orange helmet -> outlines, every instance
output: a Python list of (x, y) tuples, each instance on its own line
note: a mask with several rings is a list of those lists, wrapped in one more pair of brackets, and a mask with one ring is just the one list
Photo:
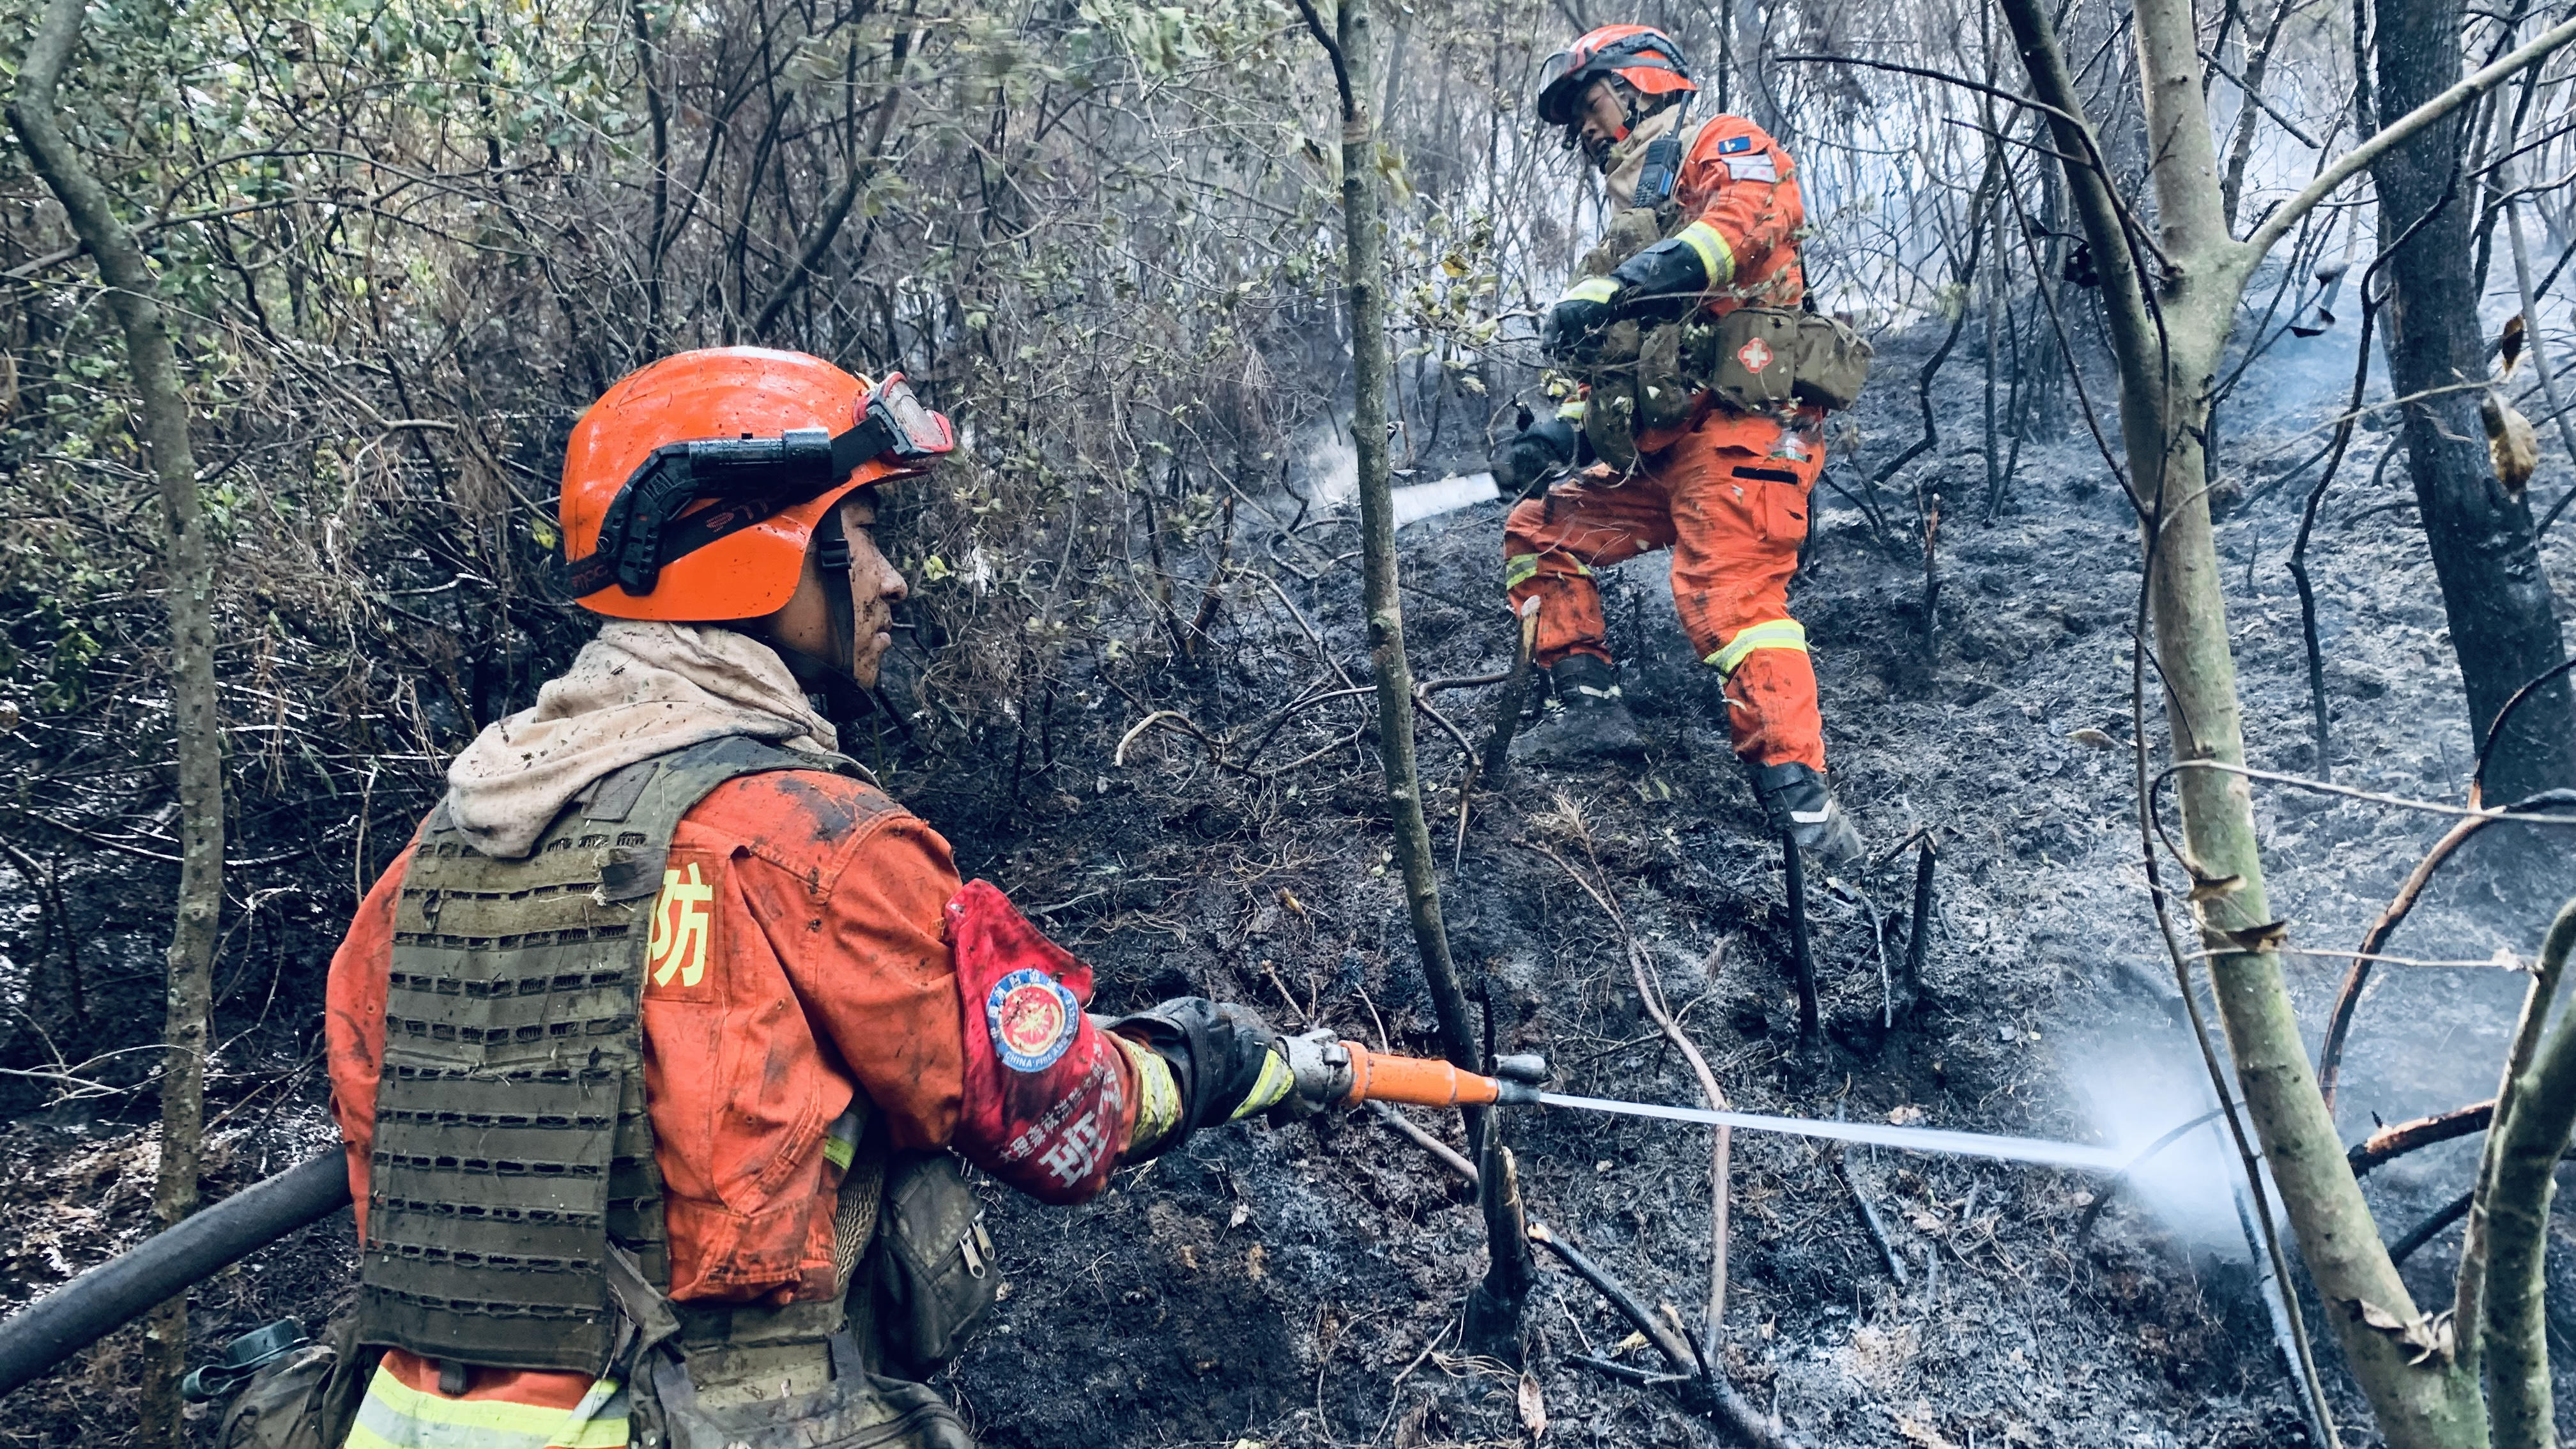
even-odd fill
[(614, 618), (713, 621), (762, 617), (784, 606), (797, 587), (809, 541), (830, 509), (853, 489), (917, 475), (954, 446), (949, 420), (919, 403), (898, 373), (875, 385), (813, 355), (733, 346), (686, 352), (653, 363), (618, 381), (579, 419), (567, 446), (558, 514), (574, 595), (585, 608)]
[(1572, 127), (1586, 90), (1595, 79), (1615, 77), (1645, 96), (1698, 90), (1680, 45), (1658, 29), (1633, 23), (1599, 27), (1578, 38), (1572, 46), (1549, 57), (1542, 67), (1543, 80), (1536, 107), (1543, 124)]

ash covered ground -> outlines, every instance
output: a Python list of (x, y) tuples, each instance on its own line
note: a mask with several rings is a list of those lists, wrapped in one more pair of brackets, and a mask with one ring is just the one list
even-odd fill
[[(1911, 935), (1909, 857), (1814, 895), (1827, 1047), (1800, 1055), (1780, 866), (1713, 712), (1714, 690), (1673, 623), (1661, 555), (1610, 570), (1604, 602), (1653, 753), (1643, 766), (1515, 774), (1477, 796), (1461, 868), (1443, 884), (1457, 956), (1490, 1005), (1497, 1048), (1546, 1051), (1569, 1092), (1695, 1104), (1694, 1080), (1642, 1011), (1617, 930), (1564, 867), (1602, 877), (1736, 1106), (2143, 1146), (2213, 1104), (2146, 901), (2128, 740), (2139, 548), (2129, 509), (2086, 435), (2024, 448), (2007, 512), (1979, 525), (1985, 466), (1962, 407), (1919, 470), (1947, 498), (1936, 652), (1923, 651), (1920, 560), (1880, 550), (1860, 509), (1822, 489), (1818, 537), (1793, 601), (1813, 640), (1837, 785), (1881, 850), (1921, 827), (1939, 840), (1938, 907), (1918, 1011), (1881, 985)], [(1862, 1150), (1849, 1163), (1909, 1274), (1896, 1285), (1822, 1147), (1738, 1132), (1726, 1357), (1744, 1392), (1809, 1444), (2274, 1445), (2305, 1439), (2213, 1137), (2206, 1129), (2176, 1145), (2078, 1241), (2098, 1180), (2068, 1173)], [(995, 1444), (1474, 1443), (1526, 1440), (1510, 1372), (1453, 1355), (1461, 1296), (1485, 1261), (1474, 1205), (1425, 1155), (1362, 1115), (1333, 1126), (1210, 1135), (1069, 1214), (998, 1200), (1013, 1296), (956, 1379)], [(1080, 941), (1114, 1009), (1199, 990), (1426, 1054), (1435, 1050), (1369, 763), (1355, 748), (1273, 786), (1247, 790), (1187, 737), (1159, 733), (1121, 770), (1059, 780), (1048, 824), (971, 860)], [(2374, 471), (2383, 434), (2365, 432), (2337, 480), (2314, 545), (2339, 783), (2458, 803), (2473, 753), (2435, 584), (2400, 467)], [(1696, 1313), (1708, 1290), (1707, 1131), (1567, 1113), (1520, 1113), (1510, 1123), (1530, 1210), (1648, 1296)], [(2322, 440), (2295, 437), (2331, 410), (2313, 389), (2304, 404), (2248, 403), (2229, 471), (2241, 504), (2221, 524), (2254, 765), (2299, 773), (2310, 753), (2297, 595), (2281, 564), (2308, 481), (2262, 487)], [(2348, 1134), (2487, 1097), (2522, 986), (2509, 972), (2384, 971), (2362, 1005), (2338, 1106)], [(2256, 792), (2275, 904), (2303, 949), (2350, 948), (2447, 819), (2269, 787)], [(1629, 1328), (1588, 1288), (1542, 1258), (1529, 1361), (1556, 1442), (1724, 1442), (1666, 1400), (1565, 1360), (1614, 1350)], [(1406, 630), (1420, 679), (1488, 674), (1507, 662), (1509, 623), (1493, 599), (1502, 503), (1405, 530)], [(2560, 897), (2479, 857), (2435, 888), (2398, 940), (2445, 960), (2530, 951)], [(2366, 1180), (2390, 1238), (2464, 1187), (2477, 1149), (2466, 1141), (2400, 1161)], [(1348, 571), (1284, 584), (1356, 679), (1365, 649)], [(1861, 413), (1870, 461), (1913, 435), (1906, 378), (1921, 349), (1899, 346)], [(1289, 635), (1243, 663), (1242, 690), (1276, 706), (1318, 673), (1314, 651)], [(1430, 722), (1418, 732), (1436, 838), (1449, 850), (1462, 753)], [(2343, 974), (2341, 959), (2292, 958), (2312, 1033)], [(1315, 571), (1353, 546), (1347, 531), (1306, 530), (1276, 553)], [(2456, 1229), (2409, 1264), (2424, 1301), (2447, 1298)], [(1481, 741), (1491, 690), (1434, 695), (1442, 711)], [(2348, 1441), (2367, 1414), (2328, 1363)], [(2564, 612), (2576, 549), (2553, 548)], [(2349, 351), (2304, 366), (2348, 377)], [(1307, 748), (1275, 742), (1260, 767)]]
[[(1671, 611), (1660, 555), (1607, 572), (1607, 613), (1652, 750), (1641, 765), (1513, 775), (1475, 790), (1463, 857), (1442, 884), (1456, 954), (1500, 1049), (1546, 1052), (1567, 1092), (1695, 1104), (1695, 1080), (1643, 1011), (1619, 929), (1574, 876), (1602, 887), (1736, 1107), (2144, 1146), (2211, 1103), (2144, 893), (2131, 763), (2130, 644), (2140, 552), (2127, 505), (2085, 434), (2024, 446), (2008, 509), (1989, 526), (1963, 366), (1942, 445), (1907, 472), (1946, 496), (1934, 648), (1925, 651), (1920, 556), (1890, 557), (1859, 510), (1828, 489), (1794, 605), (1813, 641), (1837, 786), (1879, 850), (1928, 829), (1941, 863), (1920, 1001), (1881, 981), (1911, 937), (1910, 853), (1812, 892), (1825, 1025), (1819, 1049), (1800, 1052), (1780, 866)], [(1526, 1444), (1535, 1401), (1550, 1443), (1724, 1443), (1668, 1397), (1570, 1362), (1579, 1353), (1662, 1369), (1593, 1291), (1542, 1257), (1526, 1375), (1455, 1351), (1459, 1309), (1484, 1264), (1483, 1227), (1466, 1190), (1415, 1146), (1359, 1115), (1207, 1133), (1077, 1210), (1046, 1209), (988, 1191), (1007, 1292), (991, 1329), (942, 1380), (996, 1449), (1145, 1445)], [(1193, 992), (1254, 1003), (1284, 1028), (1330, 1025), (1375, 1044), (1433, 1055), (1432, 1023), (1393, 871), (1365, 695), (1313, 704), (1259, 737), (1290, 700), (1367, 676), (1352, 530), (1276, 498), (1277, 524), (1246, 507), (1234, 559), (1279, 584), (1233, 580), (1202, 659), (1172, 660), (1149, 619), (1089, 658), (1011, 773), (894, 771), (892, 786), (1097, 970), (1100, 1011)], [(1824, 1147), (1737, 1133), (1729, 1306), (1720, 1352), (1743, 1394), (1808, 1445), (2274, 1446), (2305, 1438), (2227, 1188), (2227, 1164), (2206, 1129), (2179, 1141), (2078, 1236), (2103, 1182), (2080, 1173), (1858, 1150), (1843, 1177)], [(2473, 753), (2430, 566), (2402, 477), (2366, 432), (2336, 483), (2313, 546), (2341, 784), (2457, 803)], [(1695, 1319), (1708, 1291), (1708, 1132), (1627, 1119), (1525, 1110), (1508, 1122), (1530, 1211), (1640, 1292)], [(2311, 395), (2234, 416), (2221, 536), (2254, 764), (2297, 773), (2310, 767), (2297, 597), (2281, 564), (2307, 480), (2266, 490), (2328, 406)], [(2384, 969), (2361, 1007), (2338, 1107), (2347, 1134), (2488, 1096), (2522, 983), (2503, 971)], [(11, 1180), (0, 1291), (22, 1302), (141, 1233), (152, 1149), (130, 1130), (60, 1111), (0, 1134)], [(2356, 801), (2257, 787), (2272, 896), (2299, 949), (2349, 949), (2447, 820)], [(1464, 678), (1504, 666), (1511, 627), (1497, 600), (1499, 502), (1405, 529), (1406, 626), (1419, 679)], [(2530, 951), (2576, 868), (2501, 870), (2481, 846), (2441, 879), (2391, 949), (2446, 960)], [(325, 1318), (350, 1271), (345, 1217), (262, 1254), (198, 1293), (195, 1332), (210, 1344), (286, 1312)], [(126, 1432), (129, 1334), (0, 1410), (0, 1438), (30, 1445), (115, 1440)], [(310, 1068), (235, 1106), (210, 1192), (231, 1191), (329, 1140)], [(2401, 1160), (2366, 1180), (2390, 1238), (2465, 1187), (2476, 1148), (2466, 1141)], [(1859, 419), (1868, 463), (1914, 436), (1911, 341), (1890, 349)], [(1418, 735), (1435, 840), (1451, 849), (1463, 752), (1428, 719)], [(2335, 957), (2291, 958), (2312, 1039), (2343, 972)], [(2419, 1300), (2447, 1297), (2456, 1229), (2409, 1262)], [(1495, 689), (1436, 693), (1440, 713), (1481, 741)], [(2308, 1301), (2348, 1443), (2366, 1418)], [(1113, 747), (1153, 708), (1179, 709), (1229, 752), (1160, 728)], [(2576, 548), (2563, 528), (2549, 550), (2564, 614), (2576, 608)], [(1855, 1214), (1854, 1187), (1871, 1202), (1907, 1275), (1900, 1286)]]

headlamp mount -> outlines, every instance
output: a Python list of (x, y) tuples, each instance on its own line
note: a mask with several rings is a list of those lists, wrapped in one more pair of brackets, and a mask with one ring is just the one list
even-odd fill
[(861, 402), (855, 426), (836, 434), (819, 427), (786, 430), (781, 435), (686, 440), (658, 446), (630, 475), (606, 511), (593, 553), (569, 563), (571, 592), (577, 598), (615, 584), (632, 596), (653, 592), (663, 566), (830, 490), (876, 459), (920, 465), (954, 450), (954, 435), (947, 417), (922, 405), (898, 372), (873, 388)]

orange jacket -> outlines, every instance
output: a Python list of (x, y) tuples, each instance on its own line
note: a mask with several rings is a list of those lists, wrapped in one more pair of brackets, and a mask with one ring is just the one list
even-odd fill
[[(941, 913), (961, 885), (945, 840), (872, 787), (836, 776), (791, 770), (738, 777), (715, 790), (685, 815), (672, 839), (671, 867), (696, 867), (713, 893), (705, 970), (648, 976), (642, 1007), (648, 1105), (663, 1186), (674, 1299), (783, 1301), (828, 1296), (834, 1279), (832, 1218), (838, 1175), (824, 1155), (827, 1129), (862, 1091), (901, 1149), (955, 1147), (1008, 1184), (1041, 1189), (1033, 1163), (1012, 1162), (959, 1128), (965, 1078), (961, 1001)], [(394, 911), (403, 866), (399, 860), (370, 891), (330, 967), (326, 1028), (329, 1069), (363, 1236)], [(1131, 1061), (1110, 1051), (1125, 1116), (1111, 1140), (1125, 1143), (1139, 1101)]]
[(1796, 307), (1805, 296), (1797, 246), (1806, 219), (1794, 161), (1778, 143), (1747, 118), (1718, 114), (1699, 126), (1676, 179), (1673, 199), (1692, 220), (1679, 235), (1698, 251), (1713, 286), (1724, 294), (1710, 308), (1720, 315), (1742, 305)]

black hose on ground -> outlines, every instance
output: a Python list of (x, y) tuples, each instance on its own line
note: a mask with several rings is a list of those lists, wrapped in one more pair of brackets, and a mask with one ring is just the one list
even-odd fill
[(0, 1395), (5, 1395), (42, 1376), (109, 1333), (251, 1253), (352, 1203), (345, 1155), (336, 1148), (206, 1208), (128, 1252), (92, 1268), (0, 1324)]

